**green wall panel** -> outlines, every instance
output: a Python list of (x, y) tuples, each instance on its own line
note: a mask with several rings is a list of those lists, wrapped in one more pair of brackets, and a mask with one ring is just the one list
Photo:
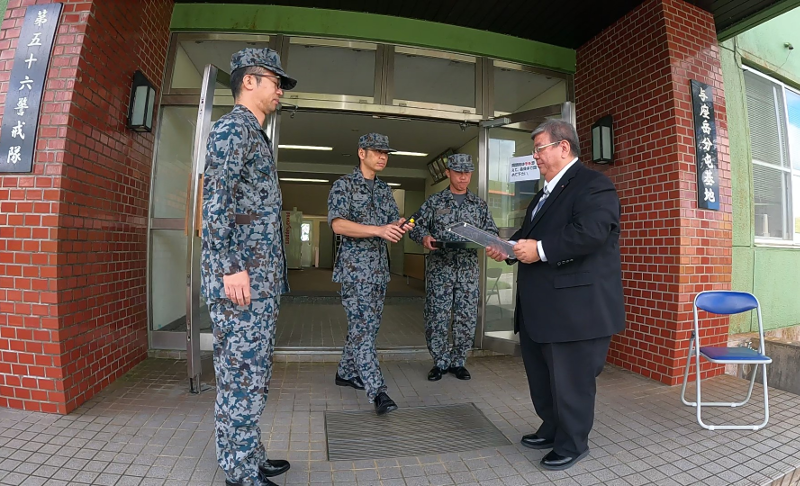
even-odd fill
[(495, 33), (443, 24), (397, 17), (333, 10), (270, 5), (188, 4), (175, 4), (171, 26), (172, 31), (210, 31), (280, 33), (298, 35), (347, 38), (432, 48), (492, 57), (571, 73), (575, 72), (576, 54), (574, 50)]
[[(733, 246), (752, 246), (753, 238), (752, 169), (744, 87), (744, 81), (741, 67), (733, 50), (733, 40), (722, 43), (720, 51), (725, 91), (725, 96), (728, 124), (728, 131), (731, 165), (733, 220)], [(734, 274), (738, 265), (734, 260)]]
[[(734, 271), (732, 277), (732, 290), (749, 292), (753, 293), (753, 277), (755, 253), (753, 248), (749, 247), (734, 247), (732, 253)], [(730, 317), (730, 333), (734, 334), (739, 333), (757, 331), (757, 323), (754, 316), (747, 314), (741, 314)]]
[[(800, 8), (796, 8), (738, 35), (735, 40), (739, 51), (746, 62), (775, 75), (796, 86), (800, 86), (800, 26)], [(793, 50), (788, 49), (785, 44), (790, 43), (794, 48)]]
[(761, 304), (765, 329), (772, 329), (800, 324), (800, 298), (798, 298), (798, 289), (800, 289), (800, 249), (756, 248), (754, 263), (755, 272), (754, 279), (754, 292)]

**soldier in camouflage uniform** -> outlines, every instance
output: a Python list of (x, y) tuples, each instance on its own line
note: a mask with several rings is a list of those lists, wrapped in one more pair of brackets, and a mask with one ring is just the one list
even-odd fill
[(270, 49), (247, 48), (235, 53), (231, 60), (231, 87), (236, 104), (231, 112), (221, 117), (212, 127), (208, 138), (203, 186), (202, 277), (203, 293), (209, 308), (214, 338), (214, 363), (217, 385), (215, 409), (216, 452), (219, 464), (225, 472), (227, 485), (275, 485), (268, 478), (285, 472), (290, 466), (286, 460), (268, 460), (261, 439), (259, 421), (266, 403), (272, 368), (272, 357), (280, 294), (288, 291), (281, 216), (282, 200), (271, 142), (261, 128), (267, 115), (276, 110), (284, 90), (292, 89), (297, 83), (282, 70), (278, 54)]
[(413, 228), (413, 224), (404, 225), (405, 219), (399, 217), (399, 211), (390, 187), (375, 175), (386, 167), (389, 153), (393, 152), (385, 135), (371, 133), (360, 137), (358, 147), (359, 166), (355, 167), (352, 173), (339, 178), (333, 185), (328, 198), (328, 220), (334, 232), (342, 236), (332, 280), (342, 284), (341, 295), (348, 322), (348, 333), (335, 381), (337, 385), (365, 389), (370, 403), (374, 403), (378, 416), (398, 408), (386, 392), (387, 388), (379, 366), (375, 343), (381, 320), (387, 284), (390, 279), (387, 242), (398, 243), (407, 229)]
[[(479, 272), (477, 250), (458, 248), (434, 248), (433, 243), (437, 241), (460, 241), (459, 237), (446, 230), (455, 223), (465, 222), (495, 234), (499, 233), (486, 203), (468, 189), (474, 167), (469, 154), (455, 154), (448, 157), (446, 173), (450, 180), (449, 187), (429, 197), (419, 210), (416, 226), (410, 234), (412, 239), (431, 251), (426, 258), (426, 298), (424, 311), (427, 344), (435, 364), (427, 378), (432, 381), (438, 380), (449, 371), (462, 380), (468, 380), (472, 377), (465, 367), (466, 356), (473, 344), (476, 327), (479, 292)], [(452, 312), (453, 345), (451, 349), (448, 329)]]

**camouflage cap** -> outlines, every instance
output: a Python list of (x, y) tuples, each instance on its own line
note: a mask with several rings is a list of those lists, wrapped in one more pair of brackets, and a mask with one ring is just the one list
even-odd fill
[(474, 167), (471, 156), (467, 154), (454, 154), (449, 156), (448, 157), (447, 168), (454, 171), (459, 172), (474, 172)]
[(364, 149), (378, 150), (388, 152), (393, 152), (397, 151), (389, 147), (388, 136), (376, 133), (370, 133), (363, 135), (359, 138), (358, 147)]
[(291, 90), (296, 86), (297, 81), (286, 74), (281, 65), (279, 56), (277, 52), (268, 48), (256, 49), (258, 48), (245, 48), (233, 54), (231, 58), (231, 73), (237, 69), (252, 66), (257, 66), (262, 67), (271, 71), (280, 77), (280, 87), (284, 90)]

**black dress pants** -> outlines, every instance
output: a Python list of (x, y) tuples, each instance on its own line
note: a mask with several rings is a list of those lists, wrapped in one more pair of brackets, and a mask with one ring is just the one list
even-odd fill
[(559, 455), (575, 457), (588, 449), (588, 436), (593, 426), (596, 389), (596, 379), (603, 370), (611, 338), (610, 336), (587, 340), (555, 343), (539, 343), (532, 341), (526, 332), (524, 323), (520, 324), (520, 340), (521, 352), (529, 383), (531, 397), (535, 410), (543, 422), (536, 432), (537, 436), (554, 441), (553, 450)]

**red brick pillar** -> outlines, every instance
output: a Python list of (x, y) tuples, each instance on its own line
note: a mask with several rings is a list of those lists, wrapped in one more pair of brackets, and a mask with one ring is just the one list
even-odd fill
[[(147, 356), (146, 273), (147, 229), (150, 182), (155, 133), (134, 133), (125, 127), (133, 73), (138, 68), (160, 89), (166, 59), (173, 0), (64, 0), (42, 103), (33, 173), (0, 175), (0, 406), (67, 414)], [(0, 118), (2, 114), (20, 28), (28, 5), (51, 3), (47, 1), (10, 0), (0, 32)]]
[[(732, 244), (730, 160), (722, 73), (713, 15), (682, 0), (648, 0), (577, 50), (576, 93), (577, 126), (584, 154), (591, 154), (590, 126), (599, 118), (610, 113), (614, 118), (615, 158), (613, 165), (601, 169), (615, 182), (623, 205), (621, 248), (627, 320), (627, 330), (612, 341), (609, 362), (668, 384), (681, 383), (691, 335), (693, 297), (702, 290), (730, 289)], [(721, 211), (698, 210), (690, 78), (713, 86), (716, 115), (721, 201)], [(724, 318), (703, 319), (708, 344), (726, 342), (729, 322)], [(706, 367), (706, 375), (721, 374), (722, 367)]]

